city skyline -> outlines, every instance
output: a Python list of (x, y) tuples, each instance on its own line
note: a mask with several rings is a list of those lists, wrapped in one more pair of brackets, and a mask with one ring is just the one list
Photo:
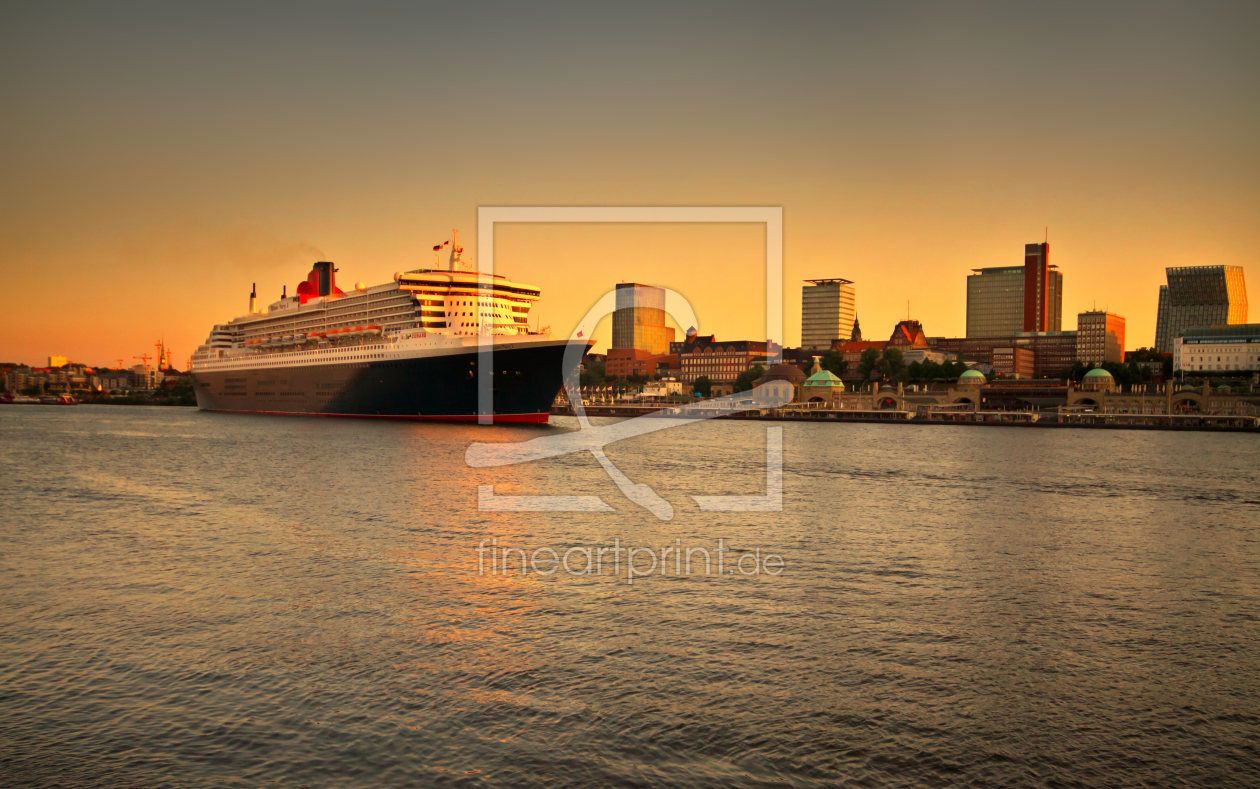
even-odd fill
[[(243, 313), (252, 282), (263, 305), (295, 287), (316, 260), (332, 260), (349, 282), (386, 283), (395, 271), (431, 266), (431, 247), (459, 228), (473, 261), (478, 205), (782, 205), (785, 215), (784, 345), (799, 345), (801, 280), (843, 276), (863, 286), (857, 317), (875, 335), (912, 316), (938, 337), (965, 335), (966, 275), (973, 268), (1020, 265), (1019, 246), (1048, 235), (1065, 282), (1062, 311), (1070, 316), (1096, 308), (1127, 316), (1128, 349), (1152, 345), (1165, 268), (1215, 265), (1255, 268), (1258, 156), (1250, 142), (1260, 135), (1260, 111), (1253, 87), (1260, 60), (1246, 34), (1260, 19), (1253, 8), (1139, 6), (957, 9), (923, 6), (913, 22), (892, 10), (801, 6), (790, 13), (752, 7), (601, 9), (579, 14), (504, 8), (498, 13), (373, 7), (371, 11), (183, 8), (84, 5), (67, 15), (33, 6), (0, 10), (4, 95), (12, 122), (0, 131), (6, 165), (0, 270), (13, 297), (0, 314), (0, 360), (39, 364), (51, 353), (98, 366), (145, 352), (164, 336), (180, 368), (214, 325)], [(745, 293), (763, 271), (761, 230), (747, 227), (507, 227), (497, 231), (496, 270), (540, 288), (539, 321), (563, 336), (597, 297), (621, 280), (671, 287), (691, 299), (707, 335), (750, 340), (764, 335), (760, 292)], [(596, 332), (602, 348), (612, 339), (607, 321)], [(416, 30), (445, 30), (416, 46)], [(462, 57), (473, 40), (484, 57)], [(1040, 33), (1028, 58), (1027, 30)]]

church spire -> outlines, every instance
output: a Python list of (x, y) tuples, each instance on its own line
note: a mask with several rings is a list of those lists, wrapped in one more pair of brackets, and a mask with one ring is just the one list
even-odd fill
[(851, 341), (862, 341), (862, 336), (859, 321), (855, 315), (855, 320), (853, 326), (851, 336)]

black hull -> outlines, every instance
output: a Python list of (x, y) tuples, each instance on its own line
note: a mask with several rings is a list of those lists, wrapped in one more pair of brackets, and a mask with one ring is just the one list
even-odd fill
[[(449, 421), (477, 421), (479, 394), (478, 381), (479, 355), (474, 348), (458, 354), (352, 363), (204, 372), (195, 370), (192, 375), (198, 406), (203, 410), (231, 412)], [(497, 422), (547, 422), (552, 402), (563, 384), (565, 343), (494, 350), (493, 419)]]

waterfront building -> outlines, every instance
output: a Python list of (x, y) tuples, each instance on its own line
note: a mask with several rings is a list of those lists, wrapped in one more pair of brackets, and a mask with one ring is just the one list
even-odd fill
[(646, 384), (640, 394), (641, 397), (648, 398), (664, 398), (673, 395), (679, 395), (683, 393), (683, 383), (674, 378), (664, 378), (658, 381), (653, 381)]
[(1232, 326), (1214, 326), (1192, 327), (1184, 330), (1174, 341), (1173, 349), (1174, 369), (1189, 372), (1225, 372), (1260, 371), (1260, 324), (1243, 324)]
[(627, 378), (634, 376), (643, 377), (655, 376), (661, 369), (670, 370), (679, 368), (679, 359), (677, 354), (653, 354), (648, 351), (625, 348), (610, 348), (605, 358), (605, 373), (606, 377)]
[(824, 350), (832, 347), (834, 340), (851, 340), (856, 321), (856, 296), (853, 282), (838, 278), (806, 280), (807, 284), (802, 288), (802, 313), (801, 348), (808, 350)]
[(1166, 268), (1167, 286), (1161, 286), (1157, 319), (1156, 350), (1166, 353), (1172, 352), (1174, 341), (1186, 329), (1199, 326), (1247, 324), (1248, 307), (1243, 270), (1241, 266), (1211, 266), (1172, 267)]
[(132, 388), (145, 390), (156, 389), (163, 383), (164, 377), (163, 372), (157, 369), (144, 364), (140, 364), (133, 367), (130, 379), (130, 384)]
[(1107, 371), (1100, 368), (1090, 370), (1084, 375), (1079, 388), (1081, 391), (1094, 392), (1108, 392), (1117, 391), (1118, 388), (1113, 376)]
[(36, 375), (32, 369), (27, 367), (16, 367), (8, 371), (5, 375), (5, 387), (6, 391), (17, 393), (30, 386), (35, 385), (39, 385), (42, 389), (44, 381), (42, 377)]
[(885, 348), (896, 348), (904, 353), (912, 349), (925, 349), (929, 348), (927, 337), (920, 322), (916, 320), (905, 320), (896, 324), (889, 340), (886, 344)]
[(754, 382), (754, 388), (774, 383), (780, 386), (790, 386), (792, 395), (791, 402), (803, 402), (803, 385), (807, 379), (806, 375), (797, 365), (781, 363), (770, 366), (764, 375)]
[(769, 343), (762, 341), (717, 341), (713, 335), (701, 337), (692, 334), (690, 329), (687, 342), (681, 343), (678, 354), (680, 377), (685, 384), (692, 384), (698, 378), (703, 376), (715, 383), (733, 383), (740, 374), (758, 364), (766, 366), (772, 351)]
[(670, 343), (669, 350), (669, 354), (680, 354), (687, 350), (689, 345), (697, 343), (711, 343), (715, 341), (715, 335), (699, 335), (695, 327), (690, 327), (686, 330), (685, 337), (682, 341), (675, 341)]
[(815, 353), (809, 350), (802, 348), (789, 348), (785, 347), (780, 349), (781, 362), (798, 366), (803, 370), (808, 368)]
[(1022, 331), (1027, 332), (1048, 332), (1061, 330), (1062, 296), (1062, 275), (1048, 262), (1049, 244), (1025, 244), (1024, 287), (1024, 313)]
[(956, 383), (960, 386), (981, 386), (987, 383), (986, 375), (974, 369), (970, 369), (963, 372)]
[[(970, 364), (993, 364), (995, 349), (1014, 348), (1024, 348), (1033, 354), (1033, 378), (1058, 377), (1062, 371), (1072, 367), (1077, 357), (1078, 331), (1057, 331), (1053, 332), (1018, 332), (1010, 336), (963, 338), (929, 338), (929, 346), (932, 350), (948, 354), (954, 354), (959, 361)], [(1026, 365), (1026, 358), (1020, 363)], [(1012, 356), (1010, 363), (1016, 362)]]
[(834, 340), (828, 349), (839, 351), (846, 362), (853, 368), (859, 363), (863, 352), (869, 349), (874, 349), (882, 355), (886, 349), (895, 348), (901, 351), (907, 364), (911, 361), (921, 361), (927, 358), (934, 358), (939, 355), (941, 361), (945, 359), (945, 354), (934, 354), (921, 323), (915, 319), (897, 322), (888, 341), (862, 341), (860, 331), (855, 324), (856, 338), (849, 340)]
[(1124, 358), (1125, 336), (1125, 317), (1105, 311), (1090, 311), (1078, 314), (1076, 360), (1088, 364), (1100, 365), (1105, 362), (1123, 363)]
[[(788, 409), (828, 411), (896, 411), (917, 413), (918, 418), (932, 420), (987, 411), (986, 422), (998, 411), (1037, 412), (1040, 419), (1067, 422), (1105, 418), (1104, 423), (1160, 425), (1183, 424), (1175, 420), (1201, 417), (1216, 420), (1238, 417), (1244, 421), (1260, 419), (1260, 387), (1253, 383), (1213, 386), (1208, 381), (1196, 386), (1167, 383), (1138, 384), (1124, 390), (1106, 370), (1092, 370), (1080, 384), (1047, 379), (997, 379), (989, 383), (979, 369), (966, 370), (955, 383), (944, 388), (866, 385), (833, 392), (830, 400), (813, 402), (803, 373), (793, 365), (776, 365), (756, 384), (761, 385), (791, 387), (796, 395)], [(826, 413), (816, 413), (817, 418), (827, 418)]]
[(842, 354), (843, 360), (849, 364), (849, 369), (854, 369), (861, 359), (862, 353), (868, 349), (873, 349), (882, 354), (887, 345), (887, 341), (879, 341), (852, 340), (848, 341), (835, 341), (830, 349), (838, 351)]
[(1168, 336), (1168, 324), (1170, 308), (1170, 295), (1168, 285), (1161, 285), (1159, 292), (1156, 332), (1156, 338), (1152, 348), (1162, 353), (1169, 353), (1170, 351), (1160, 347), (1160, 342), (1166, 339), (1170, 346), (1172, 338)]
[(616, 308), (613, 318), (613, 332), (611, 348), (640, 350), (655, 355), (667, 354), (675, 335), (674, 329), (666, 325), (665, 300), (665, 289), (634, 283), (618, 283), (615, 290)]
[(920, 362), (931, 361), (938, 364), (942, 364), (948, 361), (952, 361), (956, 359), (956, 355), (927, 348), (910, 348), (902, 351), (904, 364), (908, 365), (914, 362)]
[(1019, 378), (1033, 378), (1035, 374), (1035, 352), (1029, 347), (1006, 346), (992, 349), (990, 353), (990, 363), (992, 370), (1003, 376)]
[(1067, 404), (1069, 394), (1073, 391), (1073, 386), (1056, 379), (1022, 379), (1002, 378), (981, 386), (979, 407), (987, 411), (1018, 411), (1051, 409)]
[(131, 388), (132, 374), (125, 371), (108, 371), (106, 372), (101, 372), (97, 377), (99, 384), (100, 390), (107, 393)]
[(1024, 272), (1022, 267), (996, 267), (973, 269), (974, 273), (967, 278), (966, 338), (1011, 336), (1022, 329), (1024, 308), (1023, 302)]
[(1024, 266), (993, 267), (976, 269), (967, 277), (967, 338), (1009, 336), (1019, 332), (1061, 331), (1063, 278), (1057, 267), (1048, 263), (1048, 244), (1026, 244)]
[(818, 404), (824, 407), (828, 407), (838, 403), (840, 396), (844, 394), (845, 387), (842, 381), (830, 371), (821, 369), (819, 357), (814, 357), (814, 364), (810, 375), (801, 385), (800, 401)]

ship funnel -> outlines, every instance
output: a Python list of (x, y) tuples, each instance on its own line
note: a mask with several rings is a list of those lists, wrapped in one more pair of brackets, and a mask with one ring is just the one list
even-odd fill
[(256, 314), (256, 283), (253, 283), (251, 287), (251, 292), (249, 300), (249, 314)]
[(322, 261), (314, 264), (313, 271), (318, 273), (317, 296), (324, 297), (337, 293), (335, 283), (335, 274), (336, 270), (332, 262)]

